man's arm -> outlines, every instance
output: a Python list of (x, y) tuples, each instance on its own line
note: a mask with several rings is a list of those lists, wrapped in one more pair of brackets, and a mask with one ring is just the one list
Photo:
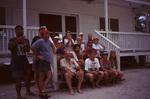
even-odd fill
[(29, 52), (30, 50), (30, 48), (29, 41), (23, 43), (23, 49), (26, 51), (24, 52)]
[(19, 43), (17, 42), (23, 42), (25, 40), (25, 36), (22, 36), (13, 41), (8, 45), (8, 49), (11, 49)]
[(36, 49), (32, 46), (31, 45), (31, 49), (36, 56), (41, 60), (44, 60), (45, 59), (44, 56), (42, 56), (38, 55), (38, 53), (37, 49)]

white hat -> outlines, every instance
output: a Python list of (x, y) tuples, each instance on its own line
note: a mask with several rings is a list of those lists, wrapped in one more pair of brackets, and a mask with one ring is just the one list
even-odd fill
[(82, 31), (81, 33), (80, 31), (79, 35), (83, 35)]
[(40, 29), (44, 29), (47, 30), (46, 26), (41, 26)]

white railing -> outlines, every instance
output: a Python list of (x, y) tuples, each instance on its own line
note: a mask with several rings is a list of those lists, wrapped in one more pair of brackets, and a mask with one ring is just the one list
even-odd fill
[(100, 33), (100, 31), (95, 30), (95, 37), (99, 38), (99, 42), (103, 44), (106, 48), (106, 50), (109, 54), (111, 50), (112, 51), (115, 51), (116, 53), (117, 58), (118, 62), (118, 69), (120, 70), (121, 69), (120, 66), (120, 47), (111, 41)]
[[(135, 51), (145, 51), (150, 50), (150, 43), (149, 45), (150, 39), (150, 34), (146, 33), (141, 33), (125, 32), (110, 32), (109, 30), (108, 35), (108, 39), (110, 40), (120, 47), (121, 51), (126, 51), (130, 50)], [(107, 33), (104, 31), (99, 31), (102, 35), (106, 37)]]
[[(8, 50), (8, 46), (9, 40), (10, 38), (15, 37), (15, 29), (14, 31), (15, 26), (8, 25), (10, 26), (6, 25), (8, 26), (2, 25), (0, 25), (0, 54), (7, 54), (11, 52)], [(28, 38), (30, 43), (31, 43), (34, 36), (38, 35), (38, 31), (39, 27), (28, 26), (27, 28), (27, 32), (25, 36), (26, 36), (27, 40)]]

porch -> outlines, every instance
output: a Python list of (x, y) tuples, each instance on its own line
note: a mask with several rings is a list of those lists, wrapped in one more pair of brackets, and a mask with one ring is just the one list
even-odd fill
[[(96, 30), (92, 32), (93, 36), (93, 37), (97, 37), (99, 38), (99, 42), (105, 46), (106, 47), (106, 51), (110, 52), (111, 50), (115, 50), (116, 52), (118, 61), (119, 69), (121, 69), (120, 66), (120, 57), (127, 56), (146, 56), (150, 55), (150, 44), (149, 46), (150, 38), (150, 34), (142, 33), (137, 33), (119, 32), (113, 32), (109, 31), (108, 34), (104, 31), (100, 31)], [(0, 55), (9, 55), (10, 53), (10, 51), (8, 49), (8, 45), (9, 39), (15, 36), (14, 26), (2, 26), (1, 24), (0, 29)], [(57, 68), (56, 55), (53, 55), (52, 71), (53, 75), (53, 81), (54, 89), (57, 90), (59, 89), (59, 85), (57, 73)], [(32, 38), (37, 35), (38, 35), (38, 31), (39, 27), (35, 27), (27, 26), (27, 31), (25, 34), (26, 38), (29, 39), (30, 43), (32, 42)], [(30, 64), (32, 64), (32, 60), (30, 57)], [(5, 63), (5, 65), (9, 65), (11, 63), (7, 62), (9, 63)], [(29, 54), (32, 53), (30, 50)], [(108, 38), (105, 37), (108, 35)]]
[[(144, 55), (148, 55), (150, 51), (150, 44), (147, 42), (150, 42), (150, 34), (146, 33), (136, 32), (120, 32), (108, 31), (108, 37), (107, 39), (107, 35), (106, 31), (100, 31), (96, 30), (94, 31), (93, 29), (93, 38), (96, 37), (100, 38), (99, 39), (99, 42), (105, 46), (106, 46), (106, 50), (109, 52), (110, 50), (114, 50), (118, 49), (120, 52), (120, 56), (129, 56)], [(0, 55), (6, 54), (10, 54), (10, 51), (8, 49), (8, 45), (9, 39), (15, 36), (15, 29), (14, 31), (15, 26), (11, 25), (0, 25)], [(25, 33), (24, 34), (31, 44), (33, 37), (38, 35), (38, 31), (39, 27), (27, 26), (27, 32)], [(30, 53), (32, 53), (31, 50)]]

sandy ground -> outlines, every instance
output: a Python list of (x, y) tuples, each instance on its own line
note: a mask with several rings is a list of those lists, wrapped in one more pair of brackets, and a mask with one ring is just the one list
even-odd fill
[[(69, 95), (69, 91), (68, 90), (62, 91), (52, 92), (50, 93), (52, 97), (48, 98), (51, 99), (150, 99), (150, 68), (143, 68), (145, 69), (140, 69), (124, 70), (125, 75), (124, 76), (125, 80), (121, 82), (120, 83), (120, 84), (115, 85), (111, 87), (107, 87), (103, 85), (101, 85), (101, 88), (99, 88), (93, 89), (89, 86), (82, 88), (83, 92), (85, 93), (81, 94), (80, 94), (76, 91), (76, 87), (75, 90), (74, 88), (75, 94), (74, 96)], [(6, 84), (0, 85), (0, 99), (16, 99), (16, 95), (14, 82), (13, 84)], [(36, 94), (36, 96), (31, 96), (25, 95), (25, 87), (23, 87), (22, 90), (22, 95), (23, 99), (40, 99), (38, 95), (39, 94), (35, 92)], [(35, 90), (34, 86), (31, 86), (31, 90), (33, 91)]]

